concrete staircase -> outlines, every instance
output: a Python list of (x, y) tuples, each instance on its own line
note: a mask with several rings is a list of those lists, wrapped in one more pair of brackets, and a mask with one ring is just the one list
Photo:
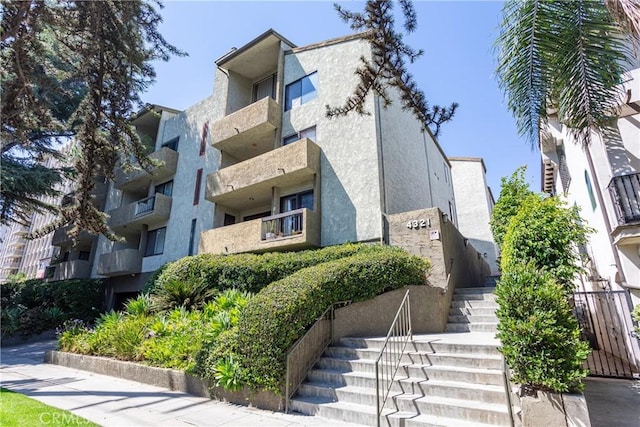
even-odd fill
[[(499, 342), (495, 337), (495, 303), (492, 288), (457, 289), (450, 310), (448, 332), (441, 334), (417, 335), (402, 356), (402, 364), (392, 384), (390, 393), (382, 413), (381, 425), (388, 426), (510, 426), (510, 419), (502, 372), (502, 359), (497, 350)], [(385, 338), (343, 338), (337, 345), (329, 347), (311, 371), (290, 403), (291, 409), (297, 412), (366, 425), (376, 425), (376, 397), (375, 360)]]

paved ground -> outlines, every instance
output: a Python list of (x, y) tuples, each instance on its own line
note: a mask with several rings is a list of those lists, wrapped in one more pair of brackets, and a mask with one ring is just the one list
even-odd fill
[[(54, 340), (2, 347), (0, 355), (0, 384), (4, 387), (24, 394), (49, 405), (64, 409), (104, 426), (266, 426), (355, 426), (354, 424), (342, 423), (317, 417), (287, 414), (228, 404), (144, 384), (43, 363), (44, 350), (53, 348)], [(640, 427), (640, 381), (596, 378), (589, 378), (586, 382), (585, 396), (588, 404), (592, 427)]]
[[(53, 348), (54, 340), (2, 348), (0, 355), (0, 384), (4, 387), (24, 394), (49, 405), (64, 409), (103, 426), (247, 426), (355, 426), (352, 424), (342, 423), (317, 417), (287, 414), (228, 404), (144, 384), (43, 363), (44, 350)], [(42, 414), (44, 424), (50, 421), (47, 414)]]
[(600, 378), (589, 377), (586, 381), (586, 385), (584, 394), (587, 401), (590, 419), (592, 427), (636, 427), (640, 426), (640, 380), (631, 380)]

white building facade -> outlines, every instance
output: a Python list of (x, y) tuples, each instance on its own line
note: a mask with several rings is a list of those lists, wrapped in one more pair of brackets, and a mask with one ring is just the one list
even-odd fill
[(582, 279), (586, 286), (597, 291), (607, 286), (629, 289), (637, 304), (640, 299), (640, 69), (637, 68), (625, 74), (624, 99), (615, 128), (606, 134), (592, 132), (591, 146), (582, 148), (569, 133), (565, 127), (552, 119), (541, 135), (542, 171), (542, 189), (547, 193), (563, 195), (569, 204), (580, 207), (581, 215), (589, 226), (595, 229), (587, 246), (581, 249), (589, 259), (588, 267), (592, 270)]

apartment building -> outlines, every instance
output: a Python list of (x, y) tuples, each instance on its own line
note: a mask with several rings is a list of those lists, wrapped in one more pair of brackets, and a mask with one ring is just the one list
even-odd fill
[(589, 226), (595, 229), (587, 246), (580, 249), (589, 260), (590, 273), (583, 280), (586, 286), (594, 290), (598, 290), (609, 287), (630, 289), (636, 304), (640, 301), (640, 67), (625, 73), (623, 87), (624, 99), (615, 128), (608, 134), (593, 133), (590, 147), (583, 148), (575, 141), (563, 125), (551, 119), (541, 137), (542, 188), (544, 192), (561, 195), (572, 205), (580, 206), (581, 215)]
[(451, 176), (453, 184), (457, 209), (458, 229), (467, 240), (481, 255), (490, 267), (490, 274), (495, 276), (500, 273), (497, 261), (497, 248), (489, 224), (495, 201), (491, 190), (486, 181), (486, 167), (482, 158), (468, 157), (448, 157), (451, 165)]
[(109, 215), (108, 226), (122, 238), (118, 241), (111, 241), (103, 236), (99, 236), (96, 248), (96, 260), (93, 264), (91, 276), (108, 278), (108, 303), (117, 305), (141, 289), (149, 274), (168, 262), (197, 253), (200, 232), (211, 227), (213, 213), (204, 199), (204, 178), (217, 164), (219, 156), (208, 142), (210, 111), (214, 108), (210, 97), (184, 111), (156, 105), (150, 105), (140, 111), (132, 121), (143, 142), (147, 145), (149, 157), (156, 163), (149, 172), (137, 167), (130, 171), (118, 166), (115, 172), (115, 178), (108, 188), (104, 210)]
[[(19, 273), (24, 273), (27, 279), (38, 278), (42, 279), (61, 280), (67, 278), (89, 277), (90, 270), (79, 271), (72, 265), (66, 263), (73, 255), (60, 250), (55, 239), (60, 235), (59, 230), (37, 238), (27, 238), (32, 234), (53, 222), (56, 218), (54, 214), (47, 212), (42, 213), (32, 213), (26, 225), (13, 223), (6, 226), (6, 231), (0, 249), (0, 258), (2, 265), (0, 272), (0, 282), (6, 281), (9, 276)], [(72, 183), (66, 179), (57, 188), (61, 195), (53, 196), (44, 196), (40, 200), (45, 203), (56, 206), (65, 200), (63, 196), (69, 193), (72, 187)], [(55, 168), (63, 166), (64, 160), (48, 157), (42, 160), (43, 165), (50, 168)], [(70, 150), (72, 145), (70, 142), (61, 149), (63, 156)]]
[(330, 118), (326, 117), (326, 106), (340, 106), (359, 82), (353, 71), (361, 64), (360, 57), (371, 57), (371, 46), (358, 34), (306, 46), (298, 47), (275, 31), (269, 30), (240, 48), (232, 50), (217, 60), (212, 107), (210, 111), (210, 144), (220, 155), (218, 164), (206, 177), (206, 198), (213, 213), (212, 228), (201, 234), (199, 252), (220, 253), (256, 252), (326, 246), (346, 242), (385, 242), (385, 216), (430, 207), (438, 207), (457, 223), (450, 164), (441, 148), (429, 132), (423, 132), (419, 123), (410, 112), (403, 111), (398, 99), (386, 109), (378, 95), (368, 96), (365, 107), (369, 114)]

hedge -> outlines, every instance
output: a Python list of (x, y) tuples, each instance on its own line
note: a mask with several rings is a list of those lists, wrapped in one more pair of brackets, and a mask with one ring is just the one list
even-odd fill
[(562, 285), (558, 283), (551, 273), (539, 270), (533, 263), (514, 265), (504, 272), (497, 285), (496, 292), (499, 308), (496, 313), (499, 320), (497, 337), (501, 340), (502, 345), (500, 349), (513, 372), (513, 379), (529, 388), (565, 392), (583, 389), (581, 381), (588, 373), (582, 366), (590, 351), (588, 344), (580, 340), (580, 329)]
[(258, 292), (272, 282), (279, 280), (303, 268), (346, 257), (359, 253), (374, 253), (381, 250), (381, 245), (345, 244), (314, 250), (308, 250), (297, 252), (223, 255), (203, 254), (186, 257), (165, 265), (155, 278), (150, 278), (143, 291), (151, 294), (156, 293), (158, 288), (176, 280), (194, 282), (194, 286), (201, 285), (215, 289), (221, 290), (233, 288), (254, 293)]
[(7, 337), (19, 331), (23, 335), (29, 335), (59, 326), (65, 319), (80, 319), (91, 322), (104, 311), (104, 302), (105, 296), (104, 283), (100, 280), (88, 280), (78, 279), (53, 282), (45, 282), (37, 279), (20, 282), (8, 282), (0, 285), (2, 312), (2, 334)]
[(427, 261), (407, 253), (401, 249), (387, 246), (348, 257), (303, 269), (266, 287), (248, 303), (241, 315), (238, 327), (238, 350), (245, 364), (247, 380), (252, 388), (278, 390), (283, 386), (287, 352), (331, 303), (345, 300), (360, 301), (369, 299), (387, 291), (410, 285), (426, 284)]

